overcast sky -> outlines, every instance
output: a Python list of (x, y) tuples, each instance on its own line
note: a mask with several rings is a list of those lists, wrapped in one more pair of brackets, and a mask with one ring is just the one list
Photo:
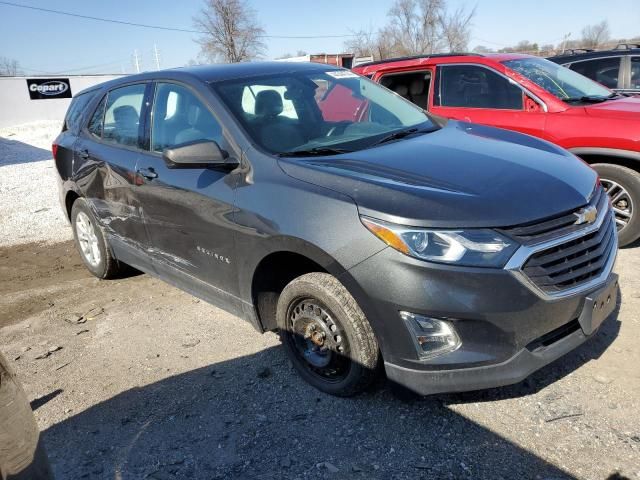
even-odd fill
[[(115, 73), (132, 71), (132, 53), (137, 48), (143, 69), (155, 68), (152, 52), (155, 43), (160, 51), (162, 68), (180, 66), (197, 57), (199, 48), (194, 41), (195, 34), (154, 30), (99, 22), (16, 8), (0, 4), (0, 56), (15, 58), (29, 74), (64, 71)], [(614, 38), (640, 36), (640, 0), (540, 0), (533, 2), (520, 2), (512, 0), (479, 0), (475, 2), (449, 0), (451, 8), (466, 4), (470, 8), (478, 4), (470, 47), (480, 44), (493, 48), (514, 44), (521, 40), (557, 44), (565, 34), (572, 33), (571, 38), (579, 38), (582, 27), (607, 19)], [(384, 25), (391, 0), (325, 0), (321, 2), (308, 0), (250, 0), (266, 32), (271, 35), (342, 35), (371, 25), (375, 28)], [(80, 0), (12, 0), (17, 3), (133, 22), (192, 29), (192, 18), (201, 7), (201, 0), (111, 0), (107, 2)], [(267, 39), (267, 59), (302, 50), (312, 53), (335, 53), (342, 50), (343, 38), (319, 38), (315, 39)]]

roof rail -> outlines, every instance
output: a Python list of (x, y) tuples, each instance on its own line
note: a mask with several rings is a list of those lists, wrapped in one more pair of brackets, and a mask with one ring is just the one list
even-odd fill
[(636, 49), (640, 48), (640, 44), (632, 43), (620, 43), (613, 49), (616, 50), (627, 50)]
[(586, 48), (575, 48), (571, 49), (564, 49), (560, 55), (573, 55), (581, 53), (588, 53), (596, 51), (594, 49)]
[(400, 61), (413, 60), (425, 59), (442, 57), (455, 56), (484, 56), (480, 53), (458, 52), (452, 52), (450, 53), (440, 53), (428, 55), (428, 54), (409, 56), (398, 57), (390, 58), (371, 62), (363, 63), (356, 66), (358, 67), (362, 67), (396, 62)]

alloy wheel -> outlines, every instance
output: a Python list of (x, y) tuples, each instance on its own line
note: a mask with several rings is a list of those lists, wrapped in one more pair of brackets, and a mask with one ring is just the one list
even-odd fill
[(81, 251), (85, 259), (91, 266), (96, 267), (98, 266), (101, 260), (101, 256), (98, 238), (95, 229), (96, 227), (94, 223), (87, 214), (81, 211), (76, 215), (76, 232)]
[(631, 197), (625, 188), (617, 182), (605, 178), (601, 179), (601, 183), (611, 200), (615, 216), (615, 219), (618, 230), (621, 230), (629, 224), (634, 212), (634, 205)]

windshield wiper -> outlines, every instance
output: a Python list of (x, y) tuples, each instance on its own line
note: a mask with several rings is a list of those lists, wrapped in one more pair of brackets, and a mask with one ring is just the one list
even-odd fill
[(602, 96), (582, 96), (580, 97), (571, 97), (564, 99), (565, 102), (570, 103), (579, 103), (577, 102), (586, 103), (600, 103), (606, 101), (611, 98), (614, 98), (611, 96), (604, 97)]
[(283, 157), (312, 156), (325, 156), (342, 154), (351, 152), (350, 150), (328, 147), (313, 147), (315, 148), (300, 150), (296, 150), (285, 152), (278, 153), (278, 156)]
[(410, 128), (403, 130), (397, 131), (393, 133), (388, 135), (377, 141), (371, 146), (373, 146), (385, 143), (391, 141), (403, 138), (414, 133), (418, 133), (418, 128)]

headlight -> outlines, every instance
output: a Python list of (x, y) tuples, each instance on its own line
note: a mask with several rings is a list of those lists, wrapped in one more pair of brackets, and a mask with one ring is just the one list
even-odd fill
[(364, 217), (360, 217), (362, 222), (371, 232), (390, 246), (409, 256), (429, 261), (466, 266), (489, 267), (502, 268), (518, 247), (517, 243), (490, 229), (448, 230), (412, 228), (388, 223)]

